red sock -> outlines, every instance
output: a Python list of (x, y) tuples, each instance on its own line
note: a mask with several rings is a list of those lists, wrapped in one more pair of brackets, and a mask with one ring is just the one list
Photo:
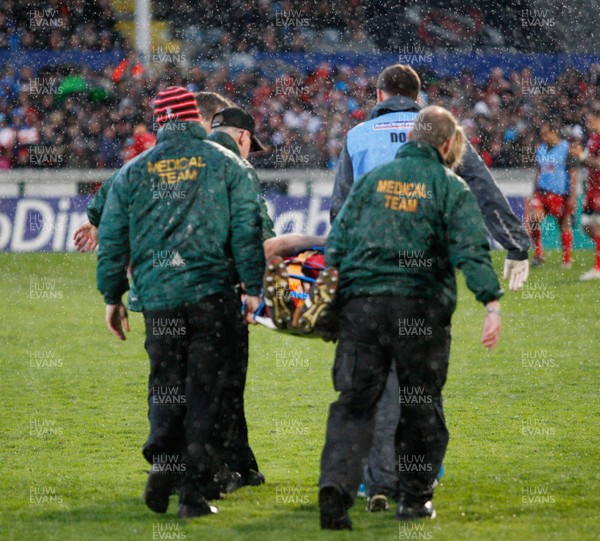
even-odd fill
[(600, 236), (596, 236), (594, 239), (595, 245), (596, 260), (595, 265), (595, 269), (600, 271)]
[(540, 258), (543, 257), (540, 226), (539, 224), (536, 224), (532, 227), (530, 227), (530, 234), (534, 243), (535, 251), (535, 256)]
[(572, 231), (561, 232), (561, 242), (563, 250), (563, 263), (567, 264), (571, 262), (571, 255), (573, 240), (573, 236)]

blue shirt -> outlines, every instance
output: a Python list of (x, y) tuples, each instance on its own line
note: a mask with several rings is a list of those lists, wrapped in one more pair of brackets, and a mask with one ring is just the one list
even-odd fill
[(552, 148), (548, 148), (547, 144), (541, 144), (538, 148), (536, 155), (536, 161), (539, 169), (538, 188), (559, 195), (567, 195), (569, 192), (569, 183), (567, 162), (568, 158), (569, 142), (562, 140)]
[(408, 135), (412, 131), (417, 112), (391, 112), (357, 125), (347, 133), (346, 143), (348, 152), (352, 162), (354, 181), (364, 174), (369, 172), (376, 167), (395, 159), (396, 153), (401, 146), (408, 141)]

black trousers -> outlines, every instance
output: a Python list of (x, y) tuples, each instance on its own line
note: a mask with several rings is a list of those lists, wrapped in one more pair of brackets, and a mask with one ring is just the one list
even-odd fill
[(150, 434), (143, 448), (144, 457), (159, 471), (175, 471), (181, 474), (180, 502), (194, 506), (203, 498), (218, 498), (219, 488), (214, 475), (224, 470), (225, 448), (234, 449), (231, 454), (238, 457), (237, 449), (245, 447), (236, 440), (235, 445), (227, 446), (230, 435), (247, 439), (243, 409), (243, 391), (248, 360), (247, 333), (242, 332), (243, 325), (238, 301), (234, 296), (210, 295), (194, 306), (170, 310), (145, 311), (146, 335), (145, 345), (150, 361), (150, 373), (148, 387), (148, 415), (150, 423)]
[(248, 337), (248, 327), (244, 324), (241, 315), (241, 304), (238, 304), (235, 320), (228, 323), (232, 326), (233, 336), (233, 342), (236, 348), (236, 352), (232, 360), (228, 376), (225, 378), (219, 418), (214, 433), (215, 442), (219, 447), (222, 460), (228, 467), (230, 471), (239, 472), (245, 480), (250, 470), (259, 471), (258, 465), (254, 454), (249, 444), (247, 424), (244, 405), (244, 393), (247, 375), (249, 346)]
[(367, 491), (367, 496), (371, 497), (376, 494), (384, 494), (397, 500), (399, 496), (398, 491), (398, 465), (396, 457), (395, 440), (395, 435), (400, 416), (400, 411), (397, 407), (399, 400), (399, 386), (396, 371), (395, 363), (392, 363), (386, 384), (376, 409), (373, 438), (364, 473), (364, 481)]
[(400, 410), (399, 422), (395, 428), (395, 461), (400, 497), (415, 503), (428, 501), (433, 495), (433, 483), (442, 463), (449, 437), (444, 418), (441, 393), (446, 380), (450, 343), (450, 314), (433, 300), (408, 297), (358, 297), (347, 302), (340, 308), (340, 332), (333, 372), (334, 387), (340, 394), (338, 400), (330, 405), (325, 445), (322, 453), (320, 487), (335, 486), (342, 491), (349, 506), (353, 503), (372, 441), (376, 408), (387, 381), (391, 362), (395, 363), (398, 376), (397, 402), (389, 407)]

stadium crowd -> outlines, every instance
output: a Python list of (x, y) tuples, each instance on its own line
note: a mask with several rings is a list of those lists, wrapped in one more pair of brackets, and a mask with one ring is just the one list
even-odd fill
[(200, 58), (219, 58), (228, 53), (278, 52), (283, 51), (304, 52), (310, 50), (318, 43), (320, 50), (343, 42), (345, 50), (378, 50), (359, 22), (365, 18), (365, 6), (368, 2), (353, 0), (344, 4), (343, 9), (334, 2), (316, 2), (309, 0), (260, 1), (234, 0), (225, 5), (206, 0), (178, 0), (174, 1), (158, 0), (154, 5), (155, 18), (168, 21), (177, 40), (193, 36), (199, 44), (196, 51)]
[[(153, 0), (152, 5), (153, 20), (167, 23), (171, 37), (195, 45), (193, 55), (202, 58), (222, 58), (223, 54), (289, 51), (301, 52), (334, 50), (370, 52), (381, 51), (396, 52), (400, 46), (424, 44), (431, 47), (458, 51), (491, 50), (496, 47), (547, 52), (562, 50), (556, 35), (541, 25), (524, 25), (522, 18), (530, 7), (528, 0), (515, 0), (499, 9), (491, 9), (486, 0), (431, 0), (424, 5), (408, 1), (378, 0), (323, 1), (311, 0), (231, 0), (226, 3), (209, 0)], [(121, 2), (111, 6), (111, 0), (34, 0), (20, 3), (13, 0), (6, 0), (0, 7), (0, 49), (24, 50), (108, 50), (127, 47), (127, 42), (117, 29), (117, 18), (113, 9), (120, 10), (120, 19), (132, 21), (134, 4)]]
[[(31, 167), (119, 167), (124, 161), (132, 144), (135, 126), (144, 125), (153, 132), (151, 99), (158, 89), (169, 84), (186, 86), (192, 91), (207, 90), (219, 92), (249, 110), (257, 122), (257, 135), (272, 148), (254, 161), (258, 167), (335, 167), (343, 138), (348, 129), (366, 118), (375, 100), (374, 78), (368, 77), (364, 65), (353, 68), (322, 64), (305, 75), (290, 68), (279, 76), (268, 76), (259, 64), (256, 69), (235, 72), (225, 65), (209, 72), (196, 66), (188, 70), (170, 65), (158, 74), (151, 74), (131, 57), (118, 65), (96, 72), (87, 67), (49, 67), (36, 71), (26, 65), (18, 69), (7, 65), (0, 69), (0, 168)], [(594, 65), (585, 73), (567, 69), (553, 84), (539, 86), (528, 69), (507, 74), (498, 69), (492, 70), (486, 84), (478, 84), (466, 69), (459, 79), (437, 79), (433, 73), (421, 70), (425, 86), (420, 99), (425, 103), (443, 105), (460, 119), (467, 134), (489, 166), (504, 167), (533, 165), (540, 120), (551, 116), (561, 120), (575, 139), (585, 134), (584, 118), (587, 103), (600, 93), (600, 66)]]
[[(281, 63), (253, 62), (252, 68), (230, 68), (223, 58), (234, 51), (237, 56), (255, 52), (305, 51), (312, 32), (321, 39), (331, 31), (337, 32), (345, 44), (370, 44), (357, 22), (377, 13), (373, 2), (354, 0), (342, 11), (334, 2), (233, 0), (226, 8), (209, 1), (157, 0), (153, 7), (156, 18), (168, 21), (175, 36), (201, 43), (202, 58), (188, 57), (198, 67), (186, 68), (180, 58), (168, 58), (147, 71), (131, 51), (122, 63), (99, 71), (86, 66), (53, 66), (34, 70), (27, 61), (27, 51), (98, 51), (131, 50), (127, 40), (116, 30), (116, 19), (108, 0), (37, 0), (23, 4), (8, 0), (0, 8), (0, 50), (24, 52), (23, 63), (16, 67), (13, 61), (0, 66), (0, 169), (35, 167), (115, 168), (123, 164), (137, 143), (134, 135), (153, 130), (151, 99), (161, 87), (180, 84), (193, 91), (206, 90), (219, 92), (249, 110), (257, 122), (257, 135), (270, 146), (269, 152), (254, 157), (257, 167), (335, 167), (346, 131), (366, 118), (375, 101), (375, 79), (368, 76), (365, 67), (321, 64), (307, 73)], [(493, 68), (486, 83), (478, 85), (467, 69), (456, 79), (440, 79), (426, 69), (418, 69), (425, 84), (421, 97), (423, 104), (440, 104), (454, 113), (488, 165), (502, 167), (532, 165), (541, 117), (557, 116), (576, 138), (584, 135), (583, 120), (590, 98), (600, 93), (600, 66), (594, 65), (585, 73), (567, 69), (557, 81), (542, 86), (528, 69), (507, 73)], [(208, 60), (222, 60), (205, 68)]]
[(0, 50), (15, 50), (25, 52), (35, 50), (60, 51), (69, 50), (109, 51), (127, 46), (124, 38), (115, 28), (117, 22), (108, 0), (71, 0), (67, 2), (63, 0), (34, 0), (20, 3), (14, 0), (5, 0), (0, 7)]

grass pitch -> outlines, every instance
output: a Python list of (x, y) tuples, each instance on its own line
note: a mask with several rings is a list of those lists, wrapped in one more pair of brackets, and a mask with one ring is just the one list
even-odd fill
[[(146, 403), (147, 360), (143, 347), (143, 322), (140, 315), (131, 315), (132, 331), (124, 344), (114, 339), (104, 326), (102, 299), (95, 289), (95, 257), (75, 254), (0, 255), (2, 327), (0, 378), (4, 406), (2, 415), (0, 540), (152, 540), (156, 539), (269, 540), (357, 539), (362, 540), (429, 539), (434, 540), (599, 540), (599, 406), (600, 282), (579, 283), (577, 277), (592, 265), (592, 252), (576, 252), (574, 269), (562, 271), (558, 252), (550, 253), (545, 268), (532, 270), (528, 287), (520, 293), (507, 293), (503, 300), (503, 335), (498, 349), (490, 355), (479, 345), (483, 311), (460, 281), (459, 305), (453, 321), (453, 340), (448, 383), (443, 394), (451, 439), (445, 461), (446, 472), (433, 500), (438, 512), (437, 520), (400, 525), (390, 513), (368, 515), (360, 498), (351, 512), (355, 532), (320, 532), (318, 520), (317, 482), (328, 404), (335, 398), (330, 376), (334, 347), (317, 340), (304, 340), (261, 329), (252, 329), (250, 367), (246, 397), (251, 442), (268, 483), (262, 487), (242, 489), (219, 502), (220, 514), (190, 522), (177, 520), (175, 497), (166, 516), (148, 511), (141, 498), (148, 468), (140, 452), (147, 434)], [(501, 254), (495, 254), (496, 268), (502, 267)]]

